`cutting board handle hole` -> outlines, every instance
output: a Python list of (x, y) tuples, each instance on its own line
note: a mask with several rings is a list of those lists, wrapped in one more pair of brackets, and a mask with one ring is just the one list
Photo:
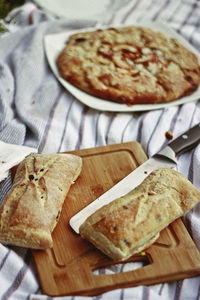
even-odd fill
[(105, 275), (123, 273), (136, 270), (144, 267), (152, 263), (146, 255), (145, 256), (141, 255), (142, 256), (133, 256), (133, 257), (128, 260), (130, 261), (121, 262), (115, 263), (117, 262), (110, 262), (100, 266), (100, 267), (94, 269), (93, 272), (94, 275)]

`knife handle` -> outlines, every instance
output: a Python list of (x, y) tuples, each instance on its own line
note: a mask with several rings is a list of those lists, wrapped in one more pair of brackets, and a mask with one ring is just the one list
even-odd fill
[(174, 140), (167, 145), (175, 152), (176, 156), (177, 155), (187, 151), (193, 148), (199, 144), (200, 140), (200, 123), (190, 129)]

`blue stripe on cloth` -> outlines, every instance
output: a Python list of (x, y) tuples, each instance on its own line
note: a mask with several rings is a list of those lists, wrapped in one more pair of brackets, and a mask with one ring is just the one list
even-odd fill
[(9, 251), (8, 249), (6, 254), (3, 258), (0, 263), (0, 270), (1, 270), (5, 263), (10, 253), (10, 249)]
[(40, 145), (38, 149), (38, 152), (41, 153), (43, 152), (45, 145), (48, 135), (48, 133), (50, 129), (52, 120), (54, 116), (55, 111), (58, 104), (62, 95), (62, 91), (59, 96), (57, 98), (51, 109), (47, 123), (45, 128), (43, 137), (40, 143)]
[(6, 179), (1, 182), (0, 183), (0, 192), (1, 190), (0, 197), (0, 204), (10, 189), (12, 185), (12, 181), (11, 174), (9, 174), (9, 175)]
[(7, 290), (1, 297), (1, 300), (7, 300), (16, 292), (20, 285), (23, 279), (26, 274), (27, 269), (31, 259), (31, 254), (30, 250), (27, 250), (27, 253), (25, 257), (24, 265), (19, 271), (17, 275), (11, 285)]

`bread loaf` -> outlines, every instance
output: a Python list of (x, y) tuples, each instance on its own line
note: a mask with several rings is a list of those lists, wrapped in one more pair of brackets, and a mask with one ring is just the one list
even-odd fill
[(52, 247), (53, 243), (51, 233), (58, 222), (62, 207), (64, 201), (72, 183), (76, 180), (81, 170), (82, 165), (82, 161), (80, 157), (70, 154), (33, 154), (24, 159), (19, 165), (16, 172), (11, 190), (7, 194), (2, 203), (0, 209), (0, 242), (4, 244), (9, 244), (31, 248), (42, 249)]
[(80, 233), (82, 237), (88, 240), (108, 256), (115, 260), (124, 260), (150, 246), (159, 236), (160, 231), (169, 225), (173, 221), (183, 215), (195, 205), (200, 199), (200, 193), (193, 184), (189, 181), (180, 173), (174, 170), (162, 168), (152, 172), (139, 186), (124, 196), (115, 200), (101, 208), (90, 216), (86, 220), (80, 227)]

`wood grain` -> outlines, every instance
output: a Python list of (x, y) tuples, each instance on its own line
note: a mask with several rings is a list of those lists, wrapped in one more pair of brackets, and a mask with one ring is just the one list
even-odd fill
[(59, 222), (53, 233), (53, 238), (54, 244), (53, 248), (44, 251), (38, 250), (32, 251), (37, 269), (40, 282), (44, 293), (51, 296), (74, 295), (81, 295), (88, 296), (97, 295), (113, 289), (153, 284), (181, 279), (195, 276), (200, 273), (200, 254), (184, 225), (181, 219), (176, 220), (167, 228), (161, 232), (161, 235), (155, 244), (145, 251), (145, 255), (135, 255), (127, 261), (133, 262), (142, 261), (145, 266), (135, 270), (113, 274), (100, 274), (94, 273), (94, 270), (114, 265), (116, 263), (108, 258), (88, 242), (84, 240), (71, 229), (69, 225), (69, 219), (80, 210), (98, 197), (145, 161), (147, 158), (140, 144), (136, 142), (131, 142), (69, 152), (79, 155), (83, 158), (83, 168), (81, 174), (74, 185), (72, 186), (64, 204)]

